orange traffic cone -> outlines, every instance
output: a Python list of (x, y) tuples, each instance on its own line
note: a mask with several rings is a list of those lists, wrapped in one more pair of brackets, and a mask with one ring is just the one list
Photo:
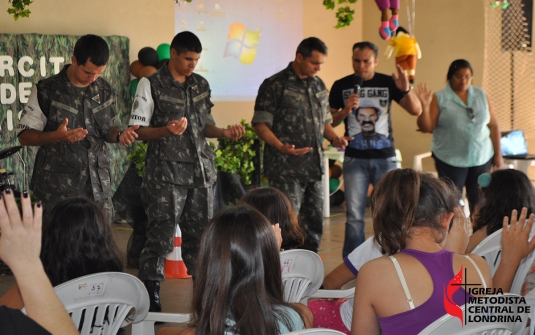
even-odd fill
[(172, 252), (166, 256), (164, 271), (166, 278), (183, 279), (181, 278), (190, 278), (191, 276), (187, 274), (187, 269), (181, 255), (181, 247), (182, 241), (181, 232), (179, 227), (177, 224), (174, 240), (174, 248)]

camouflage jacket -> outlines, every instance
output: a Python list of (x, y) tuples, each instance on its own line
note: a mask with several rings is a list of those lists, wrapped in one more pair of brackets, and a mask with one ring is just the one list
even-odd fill
[[(85, 91), (73, 86), (67, 76), (66, 71), (69, 65), (66, 65), (59, 74), (43, 80), (36, 85), (36, 90), (31, 93), (37, 95), (37, 100), (30, 98), (28, 103), (25, 107), (19, 126), (21, 132), (25, 129), (30, 128), (48, 132), (56, 131), (65, 118), (68, 118), (67, 130), (71, 130), (80, 127), (85, 128), (88, 132), (85, 139), (76, 143), (61, 142), (44, 145), (39, 148), (35, 161), (31, 186), (35, 194), (44, 199), (48, 198), (47, 194), (64, 195), (87, 194), (87, 189), (91, 187), (93, 199), (99, 201), (112, 196), (110, 169), (110, 157), (105, 139), (110, 128), (114, 126), (119, 126), (116, 107), (116, 93), (105, 79), (99, 78), (88, 86)], [(35, 114), (42, 114), (47, 119), (44, 128), (35, 122)], [(37, 101), (38, 105), (31, 102)]]
[[(208, 187), (216, 181), (216, 173), (214, 159), (214, 154), (204, 135), (205, 127), (215, 123), (211, 115), (210, 87), (207, 81), (201, 76), (194, 73), (181, 84), (174, 79), (167, 66), (163, 66), (160, 70), (147, 78), (148, 82), (140, 81), (133, 108), (130, 124), (139, 124), (144, 125), (145, 121), (153, 128), (165, 127), (169, 121), (186, 117), (188, 125), (184, 133), (180, 135), (173, 135), (149, 142), (148, 146), (142, 187), (146, 188), (163, 182), (177, 185), (199, 187)], [(147, 101), (152, 99), (153, 103), (152, 114), (144, 110)], [(148, 90), (146, 84), (150, 84), (150, 96), (145, 97), (143, 92)], [(141, 118), (147, 118), (144, 122)]]
[(292, 68), (292, 63), (282, 71), (265, 80), (260, 87), (255, 104), (255, 109), (252, 123), (266, 123), (276, 137), (284, 144), (293, 144), (297, 148), (312, 146), (313, 150), (303, 155), (285, 155), (272, 146), (266, 145), (264, 151), (264, 172), (269, 180), (285, 180), (292, 179), (302, 182), (308, 182), (320, 180), (322, 176), (324, 164), (322, 142), (324, 127), (332, 122), (328, 101), (328, 92), (324, 83), (319, 77), (301, 79)]

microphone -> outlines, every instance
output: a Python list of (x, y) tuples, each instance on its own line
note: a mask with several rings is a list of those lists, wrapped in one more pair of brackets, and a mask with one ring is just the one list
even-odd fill
[(359, 76), (354, 76), (353, 82), (354, 84), (354, 88), (353, 93), (357, 94), (357, 96), (360, 92), (360, 89), (363, 83), (363, 77)]
[[(363, 77), (361, 76), (354, 76), (353, 81), (354, 84), (353, 93), (359, 95), (360, 93), (360, 89), (363, 83)], [(355, 112), (356, 112), (356, 108), (353, 108), (352, 111)]]

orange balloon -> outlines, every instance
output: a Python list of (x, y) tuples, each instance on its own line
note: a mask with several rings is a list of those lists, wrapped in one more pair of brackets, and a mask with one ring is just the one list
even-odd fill
[(137, 78), (140, 78), (140, 74), (139, 74), (141, 70), (144, 66), (139, 60), (136, 60), (132, 62), (130, 66), (130, 71), (133, 76)]
[(157, 69), (153, 66), (144, 66), (139, 73), (139, 76), (140, 78), (148, 76), (157, 71)]

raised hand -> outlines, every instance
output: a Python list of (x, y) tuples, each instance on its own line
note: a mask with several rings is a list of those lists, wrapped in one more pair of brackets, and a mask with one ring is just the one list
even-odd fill
[(420, 83), (415, 91), (415, 92), (423, 106), (430, 106), (433, 96), (434, 92), (424, 83)]
[(392, 76), (393, 77), (395, 81), (396, 87), (402, 91), (408, 91), (410, 87), (410, 85), (407, 76), (402, 67), (398, 64), (397, 66), (396, 64), (397, 71), (397, 75), (393, 73)]
[(39, 204), (35, 206), (33, 214), (30, 198), (28, 192), (24, 191), (21, 197), (22, 209), (22, 219), (17, 205), (15, 201), (13, 191), (9, 189), (2, 194), (2, 199), (0, 199), (0, 227), (1, 231), (0, 240), (0, 258), (11, 268), (14, 273), (18, 271), (18, 267), (34, 266), (41, 263), (39, 258), (41, 243), (41, 232), (42, 206)]
[(68, 122), (68, 118), (65, 118), (58, 128), (55, 132), (59, 141), (62, 141), (72, 143), (80, 141), (84, 139), (89, 132), (85, 129), (80, 127), (72, 130), (67, 129)]
[(513, 210), (511, 215), (510, 224), (509, 226), (509, 217), (504, 217), (503, 222), (502, 241), (503, 257), (506, 257), (511, 260), (519, 261), (528, 255), (535, 247), (535, 237), (529, 242), (529, 237), (535, 216), (532, 212), (526, 223), (527, 212), (527, 208), (522, 208), (520, 216), (517, 221), (517, 210)]

